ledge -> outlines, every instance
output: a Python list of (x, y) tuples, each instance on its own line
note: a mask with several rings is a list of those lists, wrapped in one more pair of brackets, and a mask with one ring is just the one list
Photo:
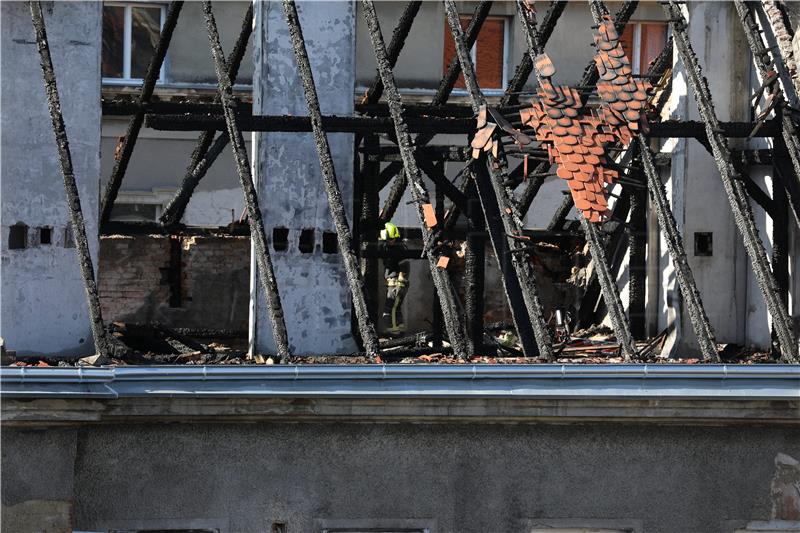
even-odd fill
[(179, 366), (95, 368), (0, 368), (3, 425), (45, 426), (59, 424), (216, 421), (231, 422), (274, 421), (461, 423), (625, 423), (723, 425), (740, 424), (800, 425), (800, 366), (654, 365), (305, 365), (297, 366)]
[(0, 369), (0, 392), (3, 398), (65, 397), (106, 398), (154, 396), (327, 397), (394, 397), (413, 398), (432, 397), (579, 398), (704, 398), (729, 399), (800, 399), (800, 365), (664, 365), (313, 365), (227, 366), (134, 366), (95, 368), (77, 367), (5, 367)]

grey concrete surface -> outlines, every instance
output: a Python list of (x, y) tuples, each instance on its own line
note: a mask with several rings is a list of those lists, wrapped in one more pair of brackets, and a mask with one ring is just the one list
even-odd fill
[[(181, 11), (180, 17), (170, 45), (167, 65), (169, 81), (181, 83), (202, 83), (216, 85), (217, 80), (212, 59), (202, 11), (202, 2), (186, 2)], [(230, 53), (239, 34), (248, 3), (241, 1), (216, 2), (213, 6), (214, 13), (220, 32), (221, 43), (226, 56)], [(253, 72), (252, 47), (252, 37), (242, 62), (237, 79), (237, 84), (251, 84)]]
[[(271, 243), (274, 228), (288, 228), (288, 250), (271, 252), (279, 287), (291, 346), (296, 353), (318, 354), (356, 351), (350, 328), (350, 294), (339, 254), (324, 254), (322, 249), (323, 233), (334, 231), (323, 186), (320, 165), (312, 136), (307, 133), (264, 133), (254, 136), (256, 159), (254, 167), (267, 236)], [(351, 1), (298, 2), (298, 10), (323, 114), (352, 115), (353, 97), (355, 74), (355, 3)], [(307, 109), (281, 4), (276, 2), (260, 1), (256, 3), (254, 113), (308, 115)], [(353, 134), (328, 134), (336, 173), (347, 213), (352, 213), (353, 154)], [(274, 353), (271, 328), (262, 293), (253, 289), (256, 305), (251, 332), (257, 352)], [(313, 253), (302, 253), (298, 246), (303, 230), (314, 232)], [(259, 286), (254, 280), (250, 287)]]
[(70, 500), (74, 493), (74, 470), (77, 441), (77, 431), (74, 427), (69, 429), (33, 430), (21, 430), (9, 435), (9, 440), (2, 442), (2, 458), (3, 474), (0, 478), (0, 499), (3, 505), (14, 505), (30, 500)]
[[(23, 2), (3, 2), (0, 11), (3, 29), (0, 44), (2, 87), (0, 190), (0, 333), (9, 348), (22, 353), (34, 352), (69, 355), (86, 355), (94, 352), (84, 289), (69, 225), (69, 216), (56, 144), (46, 103), (43, 80), (28, 4)], [(96, 2), (45, 3), (44, 13), (63, 114), (93, 262), (97, 265), (98, 234), (97, 217), (99, 191), (101, 4)], [(20, 223), (28, 226), (26, 249), (9, 249), (10, 226)], [(38, 230), (43, 227), (51, 229), (51, 244), (41, 244)]]
[[(252, 424), (138, 425), (85, 426), (77, 430), (77, 455), (74, 464), (74, 528), (96, 532), (119, 527), (182, 527), (217, 527), (222, 532), (267, 532), (273, 522), (286, 522), (288, 532), (320, 531), (319, 523), (366, 525), (405, 520), (434, 525), (430, 532), (520, 532), (533, 521), (572, 520), (590, 526), (596, 523), (642, 523), (642, 532), (730, 533), (734, 522), (770, 519), (770, 485), (777, 453), (800, 456), (800, 429), (765, 427), (683, 427), (619, 425), (590, 425), (288, 424), (260, 422)], [(35, 446), (30, 433), (8, 428), (2, 434), (4, 478), (38, 480), (38, 497), (62, 498), (67, 476), (51, 475), (50, 447)], [(4, 480), (4, 502), (19, 502), (34, 493)]]

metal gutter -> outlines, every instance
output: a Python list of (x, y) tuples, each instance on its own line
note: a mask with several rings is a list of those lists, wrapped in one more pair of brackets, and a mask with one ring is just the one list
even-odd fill
[(284, 397), (317, 398), (332, 397), (373, 398), (573, 398), (678, 399), (683, 398), (800, 400), (800, 366), (796, 365), (630, 365), (311, 365), (277, 366), (142, 366), (95, 368), (0, 367), (0, 394), (4, 398), (32, 398), (207, 397)]

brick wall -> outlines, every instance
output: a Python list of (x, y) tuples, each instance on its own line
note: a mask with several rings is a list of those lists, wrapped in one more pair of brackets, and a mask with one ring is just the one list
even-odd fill
[(172, 237), (156, 235), (137, 236), (105, 236), (101, 238), (98, 277), (103, 316), (106, 321), (159, 322), (171, 327), (246, 330), (248, 318), (250, 242), (248, 237), (230, 236), (210, 236)]

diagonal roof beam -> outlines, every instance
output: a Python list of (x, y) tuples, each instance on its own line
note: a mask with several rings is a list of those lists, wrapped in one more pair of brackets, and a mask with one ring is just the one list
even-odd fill
[(251, 237), (258, 273), (266, 299), (268, 313), (270, 317), (273, 335), (277, 348), (277, 353), (283, 362), (287, 361), (290, 351), (283, 311), (276, 278), (271, 260), (257, 193), (253, 180), (245, 143), (237, 118), (230, 77), (228, 75), (218, 31), (210, 0), (204, 0), (203, 9), (216, 73), (218, 80), (218, 92), (223, 109), (229, 138), (238, 175), (244, 196), (244, 201), (247, 211)]
[[(100, 208), (100, 223), (108, 221), (120, 188), (143, 122), (146, 106), (142, 105), (133, 116), (130, 121), (123, 140), (120, 156), (116, 161), (110, 177), (105, 189)], [(155, 49), (144, 78), (140, 92), (139, 103), (146, 104), (150, 102), (166, 54), (184, 1), (175, 0), (171, 3)]]
[[(625, 311), (616, 282), (615, 276), (612, 274), (598, 226), (590, 222), (585, 217), (579, 216), (580, 222), (589, 246), (597, 277), (615, 334), (624, 359), (629, 362), (635, 355), (636, 351), (631, 332), (630, 323)], [(530, 55), (541, 49), (541, 40), (532, 22), (527, 17), (528, 13), (521, 0), (517, 0), (517, 11), (523, 27)], [(593, 13), (596, 23), (601, 23), (599, 13), (606, 9), (599, 1), (597, 7), (593, 1)], [(595, 66), (593, 81), (595, 84), (599, 76)], [(537, 71), (540, 86), (544, 80)], [(630, 17), (635, 7), (626, 15)]]
[(403, 167), (411, 186), (412, 195), (417, 208), (425, 251), (428, 258), (431, 275), (438, 294), (444, 321), (450, 343), (457, 357), (464, 359), (467, 355), (466, 334), (463, 319), (458, 310), (457, 299), (455, 291), (447, 271), (437, 266), (438, 259), (434, 251), (435, 245), (433, 233), (425, 221), (424, 206), (431, 203), (415, 159), (412, 140), (404, 119), (402, 101), (389, 62), (375, 7), (372, 0), (362, 0), (364, 13), (376, 59), (377, 67), (382, 79), (386, 98), (395, 126), (395, 132), (403, 161)]
[[(490, 237), (501, 271), (503, 250), (507, 249), (511, 255), (512, 272), (503, 272), (502, 278), (506, 291), (506, 295), (513, 310), (513, 290), (510, 294), (510, 288), (515, 276), (521, 291), (527, 316), (519, 310), (512, 314), (526, 357), (531, 355), (531, 348), (522, 336), (520, 326), (526, 322), (531, 324), (540, 354), (550, 361), (554, 358), (552, 342), (547, 326), (539, 296), (539, 291), (530, 257), (523, 236), (522, 228), (508, 192), (503, 184), (503, 177), (499, 170), (500, 162), (492, 156), (487, 155), (474, 162), (478, 197), (483, 208)], [(455, 45), (457, 56), (461, 66), (473, 110), (476, 115), (486, 103), (478, 85), (475, 71), (468, 45), (465, 41), (461, 27), (456, 6), (453, 0), (444, 0), (445, 11)], [(503, 238), (498, 238), (499, 224), (491, 216), (495, 203), (499, 209), (500, 220), (504, 234)]]
[[(519, 103), (519, 93), (524, 87), (528, 80), (533, 69), (533, 63), (529, 51), (526, 49), (520, 62), (516, 68), (513, 78), (509, 82), (504, 95), (501, 100), (500, 106), (502, 107)], [(544, 52), (544, 47), (551, 35), (568, 2), (564, 0), (554, 0), (551, 4), (544, 16), (541, 23), (538, 28), (538, 38), (540, 46), (536, 48), (536, 55), (540, 54)]]
[[(402, 165), (398, 163), (394, 163), (386, 167), (394, 172), (400, 172), (395, 179), (389, 194), (380, 213), (380, 220), (385, 222), (391, 219), (398, 207), (407, 186), (407, 179), (402, 169)], [(460, 65), (457, 58), (453, 58), (440, 82), (439, 86), (430, 104), (431, 107), (442, 105), (447, 102), (461, 71)], [(492, 0), (482, 0), (476, 7), (471, 20), (466, 31), (466, 38), (470, 48), (477, 39), (480, 30), (490, 11), (492, 4)], [(414, 143), (418, 148), (424, 146), (434, 138), (434, 133), (416, 136)]]
[(730, 149), (726, 138), (721, 131), (718, 119), (715, 112), (709, 87), (687, 34), (687, 24), (682, 11), (677, 3), (670, 2), (662, 6), (670, 19), (675, 44), (685, 67), (688, 83), (694, 95), (701, 118), (705, 124), (707, 135), (734, 217), (734, 221), (740, 232), (758, 284), (764, 296), (768, 311), (771, 315), (783, 358), (790, 362), (798, 362), (798, 346), (791, 319), (781, 301), (778, 284), (772, 271), (760, 237), (740, 174), (733, 166)]
[(331, 215), (337, 235), (338, 244), (347, 280), (353, 301), (353, 305), (362, 341), (368, 356), (374, 358), (379, 354), (378, 340), (374, 325), (369, 316), (366, 302), (364, 282), (355, 253), (352, 248), (352, 237), (340, 188), (337, 180), (327, 135), (322, 126), (322, 115), (319, 100), (296, 6), (294, 0), (283, 0), (283, 8), (288, 27), (296, 62), (303, 87), (317, 152), (322, 172), (323, 182)]
[[(800, 138), (796, 127), (786, 107), (786, 98), (776, 77), (773, 82), (766, 85), (766, 91), (770, 98), (774, 102), (775, 110), (781, 121), (782, 129), (781, 133), (794, 170), (793, 176), (781, 176), (781, 181), (787, 192), (789, 203), (796, 223), (800, 228)], [(734, 4), (760, 76), (762, 83), (766, 83), (771, 75), (775, 70), (775, 66), (770, 56), (770, 52), (764, 44), (761, 37), (760, 28), (753, 11), (743, 0), (734, 0)]]
[(40, 1), (31, 1), (29, 5), (43, 74), (45, 91), (60, 162), (69, 212), (72, 231), (85, 290), (91, 329), (97, 354), (93, 364), (97, 365), (105, 364), (110, 353), (110, 348), (102, 317), (99, 295), (80, 201), (79, 191), (74, 173), (66, 128), (64, 123), (54, 69)]
[[(190, 161), (180, 187), (177, 193), (165, 208), (160, 218), (161, 223), (168, 226), (180, 223), (186, 208), (196, 187), (224, 148), (228, 141), (227, 134), (223, 131), (212, 144), (217, 129), (210, 129), (203, 132), (198, 138), (197, 143), (191, 155)], [(248, 41), (253, 29), (253, 4), (251, 1), (245, 14), (240, 32), (228, 62), (228, 76), (234, 84), (247, 47)], [(217, 95), (215, 101), (220, 100)]]

